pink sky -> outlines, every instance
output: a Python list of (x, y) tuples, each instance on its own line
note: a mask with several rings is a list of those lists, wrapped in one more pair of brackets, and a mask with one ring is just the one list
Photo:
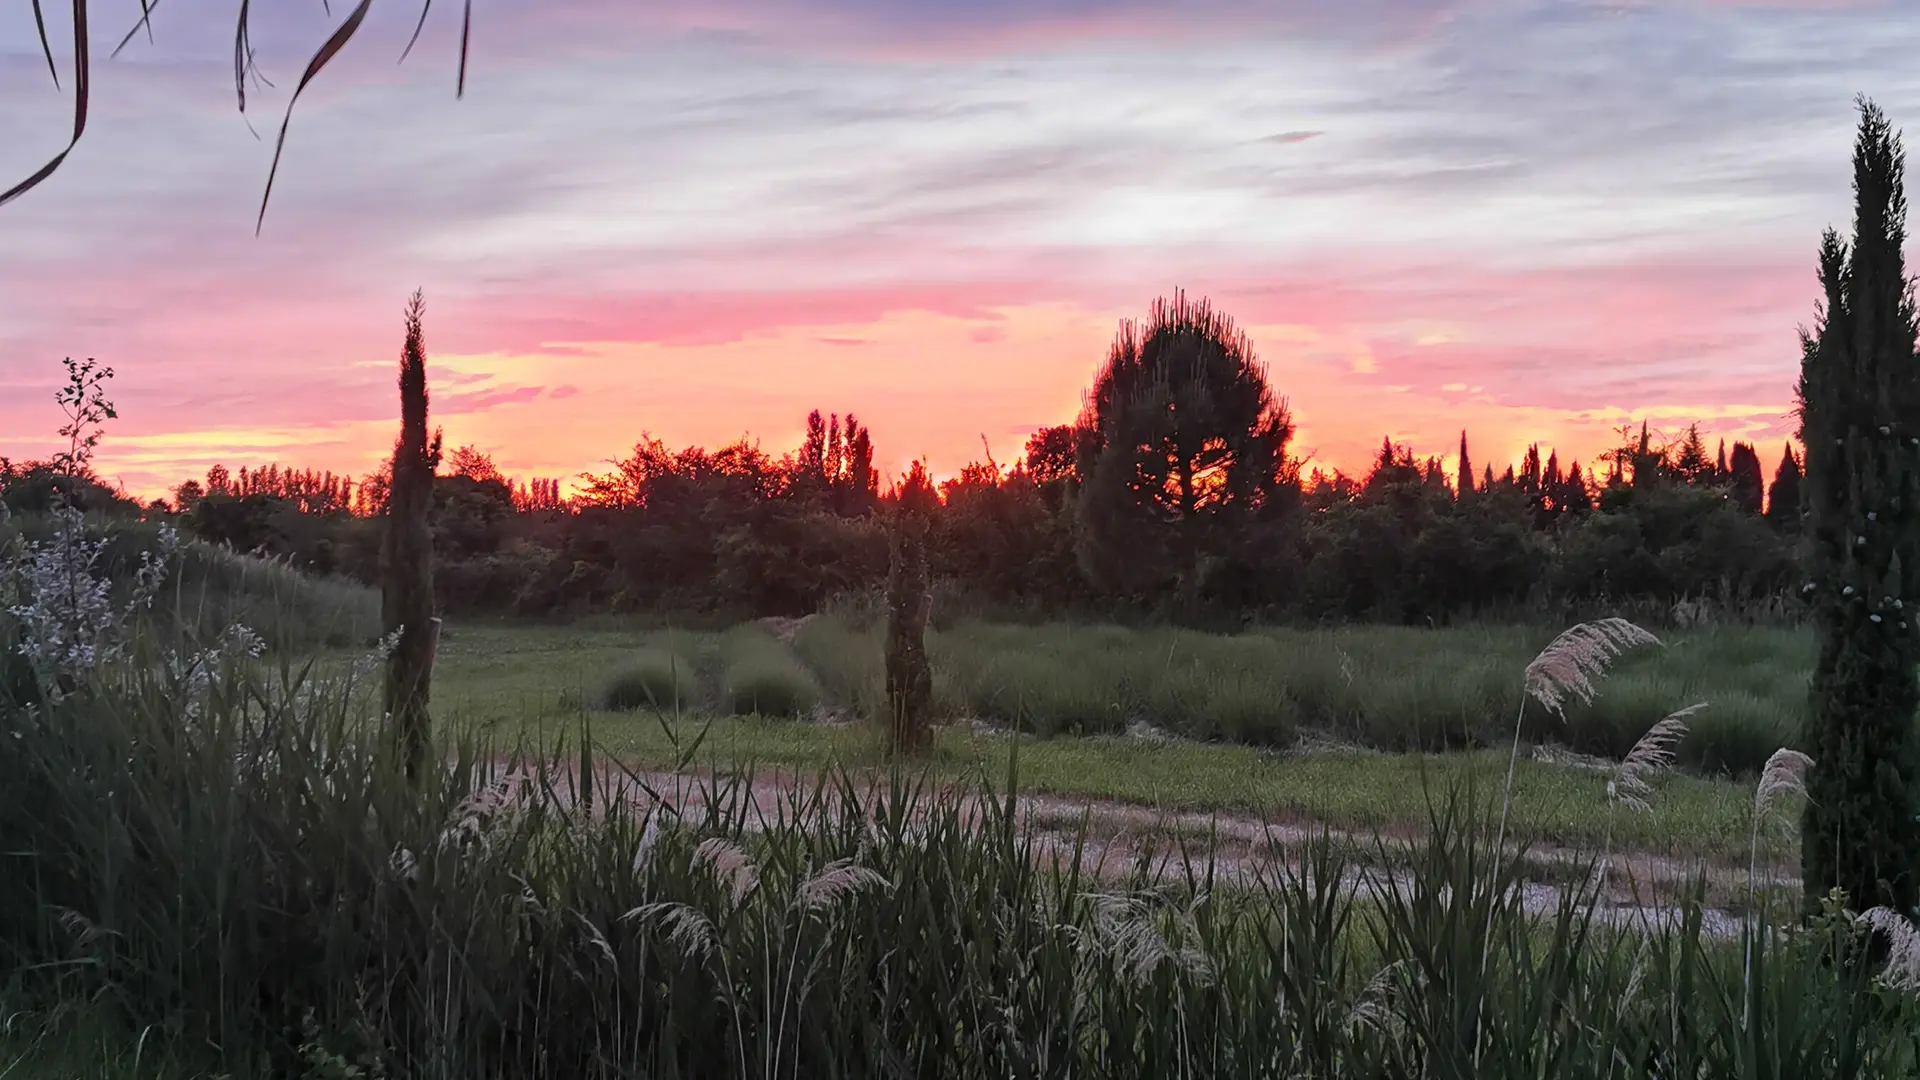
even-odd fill
[[(52, 451), (61, 356), (94, 356), (113, 367), (120, 415), (99, 452), (102, 471), (149, 495), (220, 462), (369, 471), (391, 444), (403, 301), (424, 287), (435, 415), (451, 444), (477, 443), (511, 474), (570, 477), (625, 453), (645, 431), (676, 445), (753, 435), (775, 454), (796, 444), (809, 408), (859, 413), (891, 470), (920, 455), (944, 475), (982, 454), (1012, 461), (1032, 429), (1070, 420), (1118, 322), (1176, 287), (1211, 297), (1247, 327), (1315, 462), (1360, 471), (1384, 434), (1450, 460), (1463, 427), (1480, 462), (1502, 465), (1535, 440), (1586, 462), (1627, 422), (1759, 441), (1769, 466), (1789, 430), (1797, 325), (1812, 320), (1819, 231), (1848, 220), (1853, 94), (1869, 92), (1902, 124), (1920, 119), (1920, 13), (1914, 5), (1664, 0), (1194, 0), (739, 0), (703, 5), (581, 0), (494, 0), (477, 4), (467, 99), (452, 97), (459, 5), (437, 5), (416, 54), (395, 66), (419, 8), (389, 0), (301, 100), (263, 235), (252, 227), (285, 95), (330, 22), (318, 3), (261, 9), (253, 33), (272, 87), (248, 93), (256, 140), (234, 108), (230, 3), (155, 12), (155, 38), (106, 61), (131, 9), (99, 4), (89, 135), (53, 181), (0, 211), (0, 453), (19, 459)], [(0, 14), (0, 187), (64, 146), (70, 101), (50, 83), (26, 4)]]

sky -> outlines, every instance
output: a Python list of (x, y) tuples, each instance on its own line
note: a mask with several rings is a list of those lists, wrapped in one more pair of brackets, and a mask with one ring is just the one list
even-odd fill
[[(436, 4), (404, 64), (418, 0), (380, 0), (359, 33), (299, 99), (262, 232), (253, 231), (287, 94), (348, 3), (257, 4), (251, 38), (270, 86), (250, 87), (242, 114), (233, 88), (234, 3), (171, 3), (113, 60), (139, 6), (94, 2), (92, 116), (80, 146), (50, 182), (0, 210), (0, 455), (30, 459), (55, 450), (62, 357), (94, 356), (115, 370), (99, 471), (149, 496), (222, 462), (369, 471), (389, 452), (399, 413), (394, 383), (406, 296), (423, 288), (434, 416), (450, 445), (477, 444), (511, 476), (573, 477), (623, 455), (645, 434), (675, 446), (751, 436), (776, 455), (798, 444), (808, 409), (859, 414), (890, 472), (922, 457), (942, 476), (987, 453), (1010, 463), (1036, 428), (1071, 421), (1119, 323), (1175, 289), (1210, 298), (1244, 327), (1299, 425), (1294, 449), (1312, 465), (1362, 471), (1384, 436), (1451, 460), (1463, 428), (1479, 464), (1514, 461), (1532, 441), (1588, 462), (1628, 423), (1759, 442), (1769, 468), (1790, 431), (1798, 327), (1814, 321), (1819, 234), (1849, 224), (1854, 95), (1868, 93), (1900, 124), (1920, 122), (1920, 3), (1687, 0), (476, 0), (466, 97), (455, 100), (460, 5)], [(73, 79), (52, 83), (27, 4), (0, 8), (0, 188), (30, 173), (67, 143)], [(70, 64), (71, 23), (60, 2), (45, 5), (60, 67)]]

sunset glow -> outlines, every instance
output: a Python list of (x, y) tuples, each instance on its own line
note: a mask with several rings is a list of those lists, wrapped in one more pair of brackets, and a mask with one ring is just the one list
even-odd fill
[[(156, 12), (154, 40), (104, 60), (128, 25), (98, 26), (91, 129), (60, 175), (0, 215), (0, 456), (39, 457), (53, 450), (61, 356), (94, 356), (112, 367), (120, 417), (100, 447), (101, 472), (151, 496), (220, 462), (368, 472), (390, 448), (398, 419), (393, 380), (407, 294), (423, 287), (433, 415), (451, 445), (478, 444), (510, 475), (573, 477), (626, 453), (645, 432), (676, 446), (753, 437), (775, 455), (797, 445), (809, 408), (859, 414), (889, 475), (923, 456), (938, 477), (990, 453), (1009, 463), (1035, 428), (1071, 420), (1118, 324), (1176, 288), (1209, 297), (1247, 330), (1299, 426), (1294, 449), (1319, 465), (1363, 472), (1384, 435), (1451, 464), (1462, 428), (1496, 472), (1535, 441), (1587, 465), (1630, 423), (1758, 442), (1769, 466), (1790, 431), (1798, 326), (1814, 319), (1814, 257), (1822, 228), (1847, 224), (1854, 94), (1867, 91), (1896, 118), (1920, 115), (1920, 11), (1888, 3), (1500, 0), (1206, 0), (1169, 17), (1148, 1), (748, 0), (701, 6), (584, 0), (501, 0), (478, 7), (467, 99), (452, 95), (459, 8), (436, 9), (415, 55), (395, 67), (419, 8), (386, 5), (301, 101), (262, 236), (252, 227), (285, 95), (330, 23), (318, 4), (277, 9), (254, 29), (273, 88), (248, 92), (256, 140), (235, 112), (228, 8)], [(51, 84), (26, 4), (0, 12), (0, 172), (10, 184), (64, 145), (71, 101)]]

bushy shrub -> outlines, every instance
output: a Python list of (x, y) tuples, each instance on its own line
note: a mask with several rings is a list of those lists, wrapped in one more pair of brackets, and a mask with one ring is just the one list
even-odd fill
[(811, 712), (820, 702), (820, 687), (814, 676), (794, 656), (786, 646), (765, 630), (755, 627), (739, 629), (728, 636), (723, 647), (724, 668), (721, 681), (722, 697), (727, 708), (735, 715), (756, 715), (774, 717), (801, 717)]
[(623, 667), (609, 678), (600, 695), (601, 708), (611, 711), (630, 711), (644, 709), (678, 712), (693, 706), (697, 684), (694, 667), (687, 658), (673, 651), (656, 647), (647, 647), (637, 651)]
[(871, 617), (828, 614), (817, 616), (798, 629), (792, 643), (793, 651), (816, 677), (826, 697), (835, 704), (869, 720), (879, 718), (885, 706), (884, 658), (876, 604), (874, 609), (863, 608)]

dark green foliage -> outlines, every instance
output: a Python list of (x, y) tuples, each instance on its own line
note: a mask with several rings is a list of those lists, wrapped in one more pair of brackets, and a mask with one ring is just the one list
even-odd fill
[(1251, 523), (1286, 511), (1291, 470), (1286, 452), (1294, 428), (1285, 404), (1274, 397), (1249, 341), (1226, 315), (1177, 291), (1171, 301), (1156, 300), (1145, 323), (1123, 322), (1079, 419), (1078, 471), (1081, 478), (1079, 551), (1090, 577), (1105, 588), (1125, 594), (1170, 599), (1183, 619), (1198, 618), (1209, 579), (1252, 544)]
[(1756, 449), (1749, 443), (1735, 442), (1726, 477), (1731, 500), (1744, 512), (1757, 516), (1762, 513), (1766, 485), (1761, 463)]
[(844, 430), (838, 413), (824, 419), (817, 409), (808, 415), (806, 436), (794, 462), (790, 482), (791, 493), (802, 499), (820, 504), (839, 514), (856, 515), (868, 512), (876, 504), (879, 478), (873, 466), (873, 448), (869, 432), (852, 413), (846, 414)]
[(648, 648), (637, 652), (626, 666), (612, 676), (603, 688), (599, 698), (600, 707), (610, 711), (655, 710), (674, 715), (692, 706), (696, 687), (696, 675), (693, 663), (685, 657), (666, 649)]
[(1854, 160), (1856, 211), (1852, 249), (1828, 229), (1819, 254), (1825, 306), (1815, 332), (1802, 332), (1806, 342), (1799, 393), (1812, 556), (1810, 598), (1821, 643), (1812, 682), (1812, 710), (1805, 748), (1816, 761), (1807, 781), (1809, 800), (1803, 831), (1803, 877), (1810, 905), (1837, 886), (1860, 908), (1884, 904), (1904, 913), (1913, 910), (1920, 856), (1914, 783), (1920, 776), (1915, 715), (1920, 703), (1920, 625), (1920, 385), (1913, 294), (1904, 270), (1904, 152), (1885, 115), (1863, 98)]
[[(1776, 477), (1784, 486), (1768, 512), (1771, 534), (1752, 529), (1750, 468), (1744, 443), (1731, 446), (1728, 476), (1701, 482), (1688, 497), (1667, 452), (1643, 429), (1628, 432), (1592, 473), (1539, 445), (1502, 481), (1485, 466), (1469, 497), (1456, 497), (1437, 461), (1390, 441), (1366, 478), (1316, 472), (1304, 490), (1288, 468), (1269, 503), (1225, 531), (1225, 554), (1203, 560), (1201, 618), (1213, 629), (1233, 629), (1248, 620), (1352, 618), (1423, 623), (1492, 616), (1562, 620), (1627, 609), (1643, 620), (1664, 620), (1677, 602), (1709, 603), (1712, 618), (1792, 617), (1798, 592), (1797, 467)], [(884, 590), (889, 526), (870, 510), (902, 495), (860, 497), (860, 463), (872, 448), (858, 423), (824, 416), (798, 453), (775, 459), (747, 440), (712, 450), (644, 440), (608, 474), (589, 478), (583, 498), (563, 504), (553, 482), (510, 483), (476, 450), (456, 451), (452, 475), (435, 479), (430, 520), (437, 610), (459, 614), (559, 615), (659, 611), (725, 620), (818, 613), (838, 598)], [(1023, 461), (1008, 471), (991, 460), (969, 464), (953, 479), (911, 492), (929, 521), (928, 565), (945, 614), (1031, 621), (1065, 615), (1107, 619), (1191, 618), (1178, 574), (1135, 588), (1089, 577), (1085, 560), (1087, 494), (1073, 461), (1093, 433), (1064, 425), (1034, 433)], [(375, 583), (390, 486), (391, 464), (358, 481), (276, 466), (209, 471), (205, 484), (181, 485), (180, 528), (204, 539), (289, 560), (294, 566)]]
[(1619, 486), (1606, 493), (1607, 512), (1591, 514), (1577, 527), (1563, 533), (1560, 549), (1546, 580), (1552, 594), (1573, 601), (1598, 601), (1604, 598), (1649, 598), (1672, 604), (1682, 600), (1709, 598), (1734, 611), (1759, 606), (1768, 599), (1782, 595), (1793, 583), (1797, 569), (1791, 545), (1759, 519), (1742, 511), (1716, 485), (1687, 485), (1664, 477), (1638, 486)]
[(1529, 595), (1544, 566), (1545, 548), (1531, 526), (1528, 497), (1514, 487), (1494, 487), (1462, 501), (1423, 480), (1404, 448), (1385, 446), (1376, 468), (1353, 499), (1327, 494), (1327, 505), (1308, 515), (1301, 538), (1305, 565), (1297, 604), (1317, 617), (1370, 618), (1392, 621), (1442, 621), (1472, 612), (1517, 604)]
[(1803, 513), (1803, 475), (1801, 461), (1796, 457), (1792, 443), (1787, 443), (1769, 490), (1765, 515), (1768, 521), (1783, 530), (1797, 532), (1801, 529)]
[(1709, 457), (1696, 423), (1689, 426), (1673, 458), (1673, 468), (1686, 483), (1699, 484), (1712, 481), (1716, 474), (1713, 460)]
[(0, 456), (0, 511), (19, 514), (41, 514), (51, 510), (57, 502), (86, 512), (121, 517), (137, 516), (141, 510), (139, 504), (104, 484), (87, 465), (69, 466), (48, 461), (16, 463)]
[(1075, 426), (1070, 424), (1043, 428), (1031, 435), (1026, 445), (1024, 463), (1025, 471), (1034, 482), (1043, 485), (1077, 480), (1076, 462), (1079, 433)]
[[(896, 513), (891, 540), (891, 558), (887, 589), (887, 621), (885, 650), (886, 740), (890, 753), (907, 754), (923, 751), (931, 744), (930, 709), (932, 693), (932, 675), (925, 637), (931, 610), (931, 591), (926, 552), (928, 521), (916, 505), (925, 499), (908, 496)], [(912, 482), (915, 477), (925, 486), (925, 477), (917, 463), (907, 485), (910, 492), (917, 487)]]
[(387, 635), (399, 634), (386, 668), (385, 707), (410, 776), (416, 774), (427, 756), (430, 737), (429, 700), (432, 662), (440, 624), (434, 613), (432, 532), (430, 526), (435, 472), (440, 454), (440, 435), (428, 433), (428, 392), (422, 327), (423, 297), (416, 291), (406, 311), (406, 336), (398, 376), (403, 421), (390, 466), (392, 479), (381, 551), (383, 629)]

